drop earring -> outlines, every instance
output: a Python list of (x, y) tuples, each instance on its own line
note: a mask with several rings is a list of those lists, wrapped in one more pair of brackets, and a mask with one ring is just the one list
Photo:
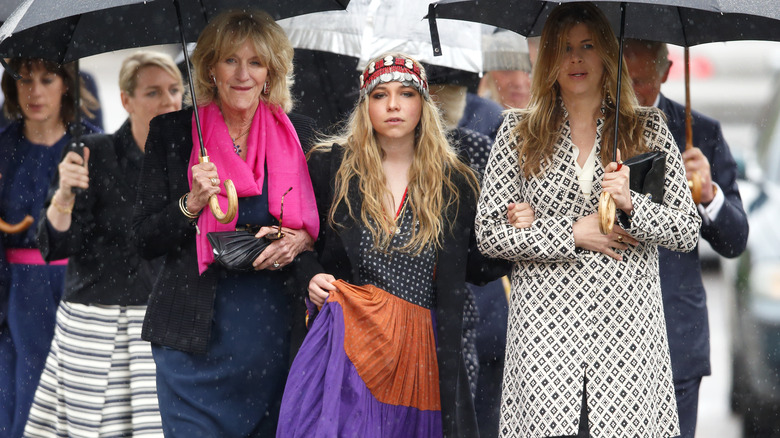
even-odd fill
[(213, 75), (211, 75), (211, 78), (213, 83), (215, 87), (217, 86), (217, 82), (215, 76)]
[(270, 86), (268, 81), (265, 81), (262, 91), (263, 94), (268, 95), (270, 92)]

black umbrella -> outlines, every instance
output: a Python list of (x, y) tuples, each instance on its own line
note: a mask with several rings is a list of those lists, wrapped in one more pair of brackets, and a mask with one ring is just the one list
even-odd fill
[[(95, 54), (127, 48), (180, 42), (184, 51), (191, 94), (195, 98), (186, 45), (188, 41), (196, 41), (200, 33), (210, 19), (223, 11), (234, 9), (262, 9), (276, 19), (332, 9), (345, 9), (350, 0), (82, 0), (75, 2), (56, 0), (25, 0), (0, 28), (0, 63), (6, 57), (36, 57), (64, 63)], [(216, 218), (223, 223), (231, 222), (236, 213), (237, 197), (231, 180), (225, 180), (225, 187), (228, 194), (229, 206), (227, 214), (221, 211), (215, 195), (210, 200), (210, 207)], [(201, 132), (197, 104), (193, 105), (200, 146), (201, 163), (208, 160)], [(79, 131), (74, 134), (74, 144), (80, 144)]]
[[(780, 2), (773, 0), (750, 1), (742, 0), (631, 0), (606, 0), (593, 2), (604, 12), (620, 40), (616, 105), (619, 109), (624, 37), (660, 41), (686, 47), (686, 73), (687, 69), (687, 47), (710, 42), (740, 40), (780, 40)], [(431, 22), (432, 38), (436, 38), (434, 31), (436, 18), (442, 18), (475, 21), (508, 29), (525, 36), (538, 36), (549, 13), (557, 4), (573, 2), (578, 0), (441, 0), (430, 5), (428, 18)], [(600, 211), (602, 215), (602, 231), (611, 231), (614, 206), (610, 198), (602, 204), (610, 206)], [(686, 121), (688, 137), (688, 147), (692, 147), (690, 123), (690, 105), (688, 80), (686, 75)], [(695, 177), (690, 184), (694, 198), (697, 202), (701, 184), (699, 178)], [(616, 117), (614, 130), (613, 161), (617, 157), (618, 121)]]
[[(43, 58), (63, 63), (95, 54), (127, 48), (180, 42), (181, 36), (173, 0), (80, 0), (76, 2), (59, 0), (26, 0), (16, 11), (25, 10), (24, 14), (15, 20), (9, 19), (0, 29), (0, 56), (9, 57), (23, 56)], [(233, 9), (261, 9), (269, 13), (275, 20), (320, 11), (345, 8), (350, 0), (178, 0), (182, 14), (181, 29), (187, 41), (194, 42), (209, 20), (222, 11)]]

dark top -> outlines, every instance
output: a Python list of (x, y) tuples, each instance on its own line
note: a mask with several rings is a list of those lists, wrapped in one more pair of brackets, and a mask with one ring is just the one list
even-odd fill
[[(37, 222), (40, 211), (43, 207), (49, 185), (59, 163), (64, 149), (71, 140), (70, 134), (66, 132), (53, 146), (42, 146), (30, 142), (23, 136), (23, 120), (17, 120), (0, 133), (0, 198), (0, 218), (11, 224), (15, 224), (21, 221), (25, 215), (31, 215)], [(37, 247), (36, 236), (36, 223), (22, 233), (10, 235), (0, 233), (0, 248), (9, 249), (33, 249)], [(7, 315), (8, 291), (11, 286), (9, 268), (4, 252), (0, 252), (0, 323), (4, 322)], [(82, 123), (84, 132), (89, 133), (100, 131), (89, 123)]]
[[(70, 229), (60, 233), (52, 227), (46, 216), (46, 210), (42, 211), (37, 232), (38, 244), (44, 259), (48, 261), (69, 257), (63, 300), (74, 303), (112, 305), (137, 305), (146, 304), (159, 264), (154, 264), (142, 259), (133, 245), (131, 222), (131, 210), (136, 194), (136, 188), (144, 154), (136, 144), (132, 135), (130, 123), (126, 121), (114, 135), (91, 135), (83, 138), (83, 143), (90, 149), (89, 164), (90, 186), (76, 196)], [(52, 182), (44, 208), (48, 208), (59, 185), (59, 176), (57, 171)]]
[[(190, 190), (187, 175), (193, 145), (192, 132), (192, 109), (156, 116), (151, 122), (133, 215), (133, 227), (136, 245), (142, 257), (149, 259), (164, 256), (164, 263), (150, 297), (142, 332), (143, 339), (154, 343), (192, 353), (205, 353), (209, 342), (217, 277), (216, 269), (209, 269), (199, 276), (196, 250), (195, 229), (178, 208), (179, 197)], [(302, 143), (312, 144), (314, 137), (314, 124), (311, 118), (294, 114), (288, 115)]]
[(481, 97), (473, 93), (467, 93), (465, 110), (458, 126), (464, 128), (470, 129), (483, 134), (494, 140), (498, 131), (504, 119), (502, 114), (503, 110), (502, 106), (492, 100)]
[[(659, 247), (659, 269), (674, 381), (678, 382), (711, 374), (708, 319), (706, 303), (706, 295), (702, 281), (698, 250), (685, 253), (675, 252)], [(736, 257), (745, 249), (748, 235), (748, 223), (736, 182), (737, 167), (723, 136), (718, 122), (693, 110), (692, 116), (693, 144), (701, 150), (710, 163), (712, 180), (718, 184), (725, 197), (724, 203), (715, 220), (702, 220), (701, 235), (719, 255), (726, 257)], [(685, 125), (684, 106), (672, 101), (661, 95), (658, 107), (667, 116), (667, 124), (681, 152), (685, 150)]]
[(451, 142), (456, 148), (460, 152), (464, 153), (468, 156), (471, 168), (477, 173), (480, 180), (486, 168), (493, 142), (489, 136), (467, 128), (458, 127), (448, 132), (451, 138)]
[(407, 211), (408, 196), (404, 196), (399, 216), (395, 219), (397, 227), (388, 250), (375, 249), (373, 236), (366, 225), (361, 224), (359, 285), (371, 284), (404, 300), (429, 309), (433, 307), (434, 291), (434, 281), (435, 251), (431, 246), (427, 246), (418, 256), (413, 253), (397, 250), (409, 242), (414, 228), (418, 228), (414, 221), (411, 213)]
[[(437, 355), (439, 371), (444, 437), (470, 437), (479, 436), (461, 343), (464, 304), (467, 291), (465, 281), (483, 284), (508, 273), (511, 266), (508, 262), (488, 259), (481, 255), (476, 246), (474, 230), (476, 199), (466, 181), (461, 176), (452, 176), (460, 194), (460, 204), (451, 206), (444, 216), (452, 220), (452, 228), (446, 226), (441, 248), (436, 252), (435, 279), (436, 295), (434, 305), (436, 319)], [(311, 278), (318, 273), (327, 273), (354, 284), (359, 284), (361, 227), (349, 215), (346, 207), (342, 202), (335, 214), (336, 222), (345, 226), (331, 227), (327, 221), (330, 207), (334, 197), (335, 176), (343, 158), (343, 147), (334, 144), (332, 151), (313, 154), (309, 159), (309, 170), (315, 193), (320, 220), (320, 232), (314, 251), (303, 252), (298, 258), (295, 268), (299, 284), (308, 284)], [(347, 193), (354, 211), (361, 210), (361, 197), (357, 185), (351, 184)]]

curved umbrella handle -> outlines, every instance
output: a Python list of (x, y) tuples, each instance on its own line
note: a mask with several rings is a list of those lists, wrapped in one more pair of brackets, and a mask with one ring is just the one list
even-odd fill
[(0, 232), (7, 234), (17, 234), (25, 231), (34, 223), (34, 219), (31, 215), (26, 215), (19, 223), (15, 224), (10, 224), (0, 219)]
[(610, 193), (606, 192), (602, 192), (599, 199), (598, 209), (599, 217), (599, 228), (601, 233), (605, 235), (611, 233), (614, 225), (616, 212), (616, 207), (613, 199)]
[[(231, 180), (225, 180), (224, 183), (228, 200), (228, 209), (226, 213), (222, 211), (218, 201), (217, 195), (212, 195), (209, 199), (209, 205), (212, 212), (217, 221), (223, 224), (229, 223), (236, 217), (238, 199), (235, 187)], [(209, 158), (207, 155), (199, 156), (199, 162), (202, 163), (209, 162)]]
[(209, 205), (212, 212), (217, 221), (223, 224), (230, 223), (235, 218), (237, 211), (237, 202), (238, 204), (237, 193), (235, 187), (231, 180), (224, 180), (224, 186), (226, 190), (228, 201), (228, 211), (223, 213), (219, 205), (217, 195), (212, 195), (209, 199)]

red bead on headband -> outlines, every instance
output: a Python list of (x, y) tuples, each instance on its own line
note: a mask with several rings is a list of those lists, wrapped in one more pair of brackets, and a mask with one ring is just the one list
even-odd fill
[(423, 77), (419, 65), (409, 58), (401, 57), (387, 56), (381, 60), (369, 64), (360, 76), (360, 86), (361, 96), (367, 96), (378, 84), (396, 81), (401, 82), (408, 86), (412, 86), (418, 90), (423, 96), (428, 97), (428, 83)]

